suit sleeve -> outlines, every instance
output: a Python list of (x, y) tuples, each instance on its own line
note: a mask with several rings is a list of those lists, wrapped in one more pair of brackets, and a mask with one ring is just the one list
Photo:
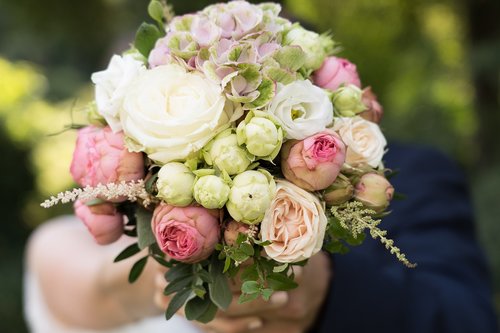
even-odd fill
[(387, 155), (387, 166), (400, 169), (400, 174), (391, 180), (397, 191), (407, 195), (406, 200), (392, 202), (392, 215), (385, 218), (379, 227), (388, 230), (388, 235), (410, 260), (418, 263), (418, 267), (413, 269), (406, 268), (377, 241), (369, 239), (346, 255), (336, 255), (332, 257), (334, 269), (329, 295), (313, 332), (330, 333), (369, 332), (452, 333), (497, 332), (497, 321), (492, 304), (487, 265), (475, 237), (472, 209), (463, 176), (448, 159), (433, 150), (393, 147)]

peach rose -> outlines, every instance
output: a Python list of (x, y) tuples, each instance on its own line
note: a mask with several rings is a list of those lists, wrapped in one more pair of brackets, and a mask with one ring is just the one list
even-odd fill
[(124, 145), (124, 137), (123, 132), (113, 133), (110, 127), (101, 128), (94, 126), (89, 126), (79, 130), (75, 149), (70, 168), (70, 172), (76, 182), (82, 186), (104, 184), (114, 182), (138, 180), (144, 178), (144, 163), (142, 153), (134, 153), (127, 150)]
[(195, 263), (208, 258), (213, 251), (220, 238), (220, 228), (219, 224), (220, 210), (209, 210), (205, 208), (193, 206), (183, 207), (177, 207), (163, 203), (155, 208), (152, 220), (152, 229), (161, 250), (173, 259), (187, 263)]
[(270, 241), (273, 243), (264, 247), (266, 254), (271, 258), (279, 262), (298, 262), (309, 258), (321, 250), (326, 229), (327, 222), (327, 218), (320, 202), (316, 196), (285, 180), (276, 180), (277, 188), (276, 195), (261, 224), (261, 237), (262, 241)]
[(306, 190), (313, 191), (324, 189), (331, 185), (336, 179), (345, 160), (346, 149), (344, 144), (336, 132), (330, 130), (325, 130), (300, 141), (290, 140), (286, 142), (282, 149), (282, 171), (286, 179)]
[(116, 207), (110, 203), (105, 203), (96, 205), (88, 206), (80, 200), (77, 200), (74, 205), (75, 213), (76, 215), (85, 225), (98, 244), (103, 245), (112, 243), (119, 239), (123, 233), (124, 226), (123, 215), (117, 212)]

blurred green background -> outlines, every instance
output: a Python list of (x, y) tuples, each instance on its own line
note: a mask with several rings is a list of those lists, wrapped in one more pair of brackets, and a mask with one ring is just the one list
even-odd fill
[[(288, 12), (321, 32), (329, 30), (345, 49), (341, 54), (357, 64), (364, 85), (372, 85), (386, 111), (382, 126), (389, 139), (432, 145), (444, 150), (462, 165), (470, 181), (477, 217), (478, 236), (488, 255), (492, 268), (496, 302), (500, 309), (500, 248), (496, 239), (500, 233), (500, 146), (498, 138), (500, 115), (500, 0), (284, 0), (283, 4)], [(111, 54), (126, 49), (141, 21), (147, 20), (146, 9), (148, 0), (98, 0), (76, 1), (54, 0), (0, 0), (0, 104), (1, 208), (4, 217), (0, 234), (0, 332), (26, 332), (22, 314), (22, 262), (25, 239), (33, 228), (51, 216), (70, 212), (70, 206), (44, 210), (39, 207), (40, 202), (49, 195), (72, 186), (68, 171), (75, 133), (67, 132), (57, 136), (47, 136), (59, 131), (77, 117), (82, 106), (92, 98), (89, 74), (105, 67)], [(178, 14), (196, 10), (216, 1), (172, 1)]]

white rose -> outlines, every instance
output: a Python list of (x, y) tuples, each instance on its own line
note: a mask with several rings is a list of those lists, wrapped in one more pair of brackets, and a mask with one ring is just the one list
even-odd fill
[(276, 180), (276, 194), (261, 223), (260, 229), (262, 241), (270, 241), (273, 243), (264, 247), (265, 252), (270, 258), (283, 263), (298, 262), (309, 258), (321, 250), (327, 225), (327, 218), (320, 202), (316, 196), (285, 180)]
[(271, 102), (268, 111), (275, 116), (280, 123), (282, 127), (286, 132), (286, 138), (300, 140), (324, 130), (333, 120), (333, 107), (326, 92), (322, 89), (314, 85), (308, 80), (296, 81), (287, 85), (278, 84), (277, 93)]
[(174, 64), (167, 64), (142, 72), (132, 84), (124, 101), (121, 123), (127, 138), (127, 147), (134, 151), (144, 151), (150, 158), (158, 163), (163, 164), (175, 160), (184, 160), (194, 155), (217, 134), (228, 127), (230, 123), (242, 116), (242, 110), (226, 100), (220, 86), (210, 81), (198, 73), (189, 73), (181, 66)]
[(103, 117), (114, 132), (121, 131), (121, 125), (119, 119), (119, 114), (122, 108), (123, 100), (128, 92), (128, 88), (131, 82), (142, 72), (146, 70), (144, 63), (136, 59), (134, 55), (129, 54), (122, 57), (116, 54), (112, 57), (106, 70), (98, 72), (92, 74), (91, 79), (95, 86), (95, 97), (98, 113)]
[(177, 162), (173, 162), (165, 164), (161, 167), (158, 173), (158, 179), (156, 184), (158, 191), (157, 197), (172, 205), (181, 207), (188, 206), (193, 200), (193, 187), (195, 180), (195, 175), (184, 164)]
[(387, 143), (385, 138), (378, 125), (377, 124), (366, 120), (358, 116), (354, 117), (342, 118), (336, 118), (333, 129), (338, 132), (347, 147), (346, 156), (346, 163), (353, 166), (365, 163), (375, 168), (379, 166), (383, 157)]

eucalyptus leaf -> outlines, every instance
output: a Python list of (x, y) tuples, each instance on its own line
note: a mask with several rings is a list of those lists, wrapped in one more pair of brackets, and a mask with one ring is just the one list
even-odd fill
[(173, 281), (168, 283), (168, 284), (164, 290), (164, 295), (170, 295), (170, 294), (178, 292), (186, 288), (193, 283), (193, 278), (194, 276), (190, 277), (182, 277), (178, 278)]
[(123, 250), (114, 260), (115, 263), (128, 258), (140, 252), (141, 250), (136, 242), (133, 244), (132, 244)]
[(210, 302), (210, 304), (207, 310), (201, 316), (197, 318), (197, 321), (201, 323), (207, 323), (213, 320), (216, 314), (218, 309), (216, 305), (212, 302)]
[(193, 265), (189, 264), (178, 263), (172, 267), (166, 272), (165, 276), (168, 282), (173, 281), (181, 277), (185, 277), (192, 276), (193, 274)]
[(230, 289), (227, 277), (222, 273), (222, 263), (220, 262), (214, 257), (209, 267), (209, 272), (213, 283), (209, 284), (209, 290), (210, 298), (217, 307), (224, 310), (228, 307), (231, 302), (232, 298), (232, 293)]
[(176, 312), (189, 300), (196, 296), (195, 295), (194, 292), (190, 289), (185, 289), (175, 294), (170, 301), (168, 308), (166, 309), (165, 316), (167, 320), (171, 319)]
[(195, 297), (187, 302), (185, 306), (185, 315), (188, 320), (195, 320), (202, 316), (210, 307), (212, 303), (212, 301), (208, 298), (203, 299), (199, 297)]
[(145, 266), (147, 262), (148, 256), (146, 256), (135, 262), (130, 271), (128, 279), (129, 283), (134, 283), (139, 277), (143, 271)]
[(156, 240), (151, 228), (152, 211), (151, 212), (140, 206), (138, 206), (136, 212), (137, 225), (138, 243), (140, 250), (148, 247), (156, 242)]

